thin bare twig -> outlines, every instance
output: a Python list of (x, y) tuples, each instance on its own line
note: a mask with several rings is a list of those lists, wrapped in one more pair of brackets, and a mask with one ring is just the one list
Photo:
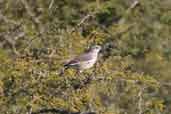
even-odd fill
[[(130, 13), (134, 8), (140, 4), (141, 3), (137, 0), (135, 1), (134, 1), (126, 11), (125, 15), (126, 13), (126, 15)], [(119, 20), (119, 24), (121, 24), (125, 22), (125, 17), (123, 17)]]
[(100, 0), (96, 0), (97, 8), (100, 9)]
[(54, 0), (51, 0), (49, 7), (49, 9), (51, 9), (54, 3)]
[(143, 100), (142, 95), (145, 88), (143, 87), (141, 88), (140, 89), (138, 95), (139, 100), (138, 101), (138, 110), (139, 110), (138, 114), (143, 114), (143, 110), (142, 106), (143, 104)]
[[(1, 34), (0, 36), (11, 46), (12, 50), (15, 55), (19, 56), (20, 54), (17, 50), (15, 44), (16, 46), (16, 40), (21, 37), (23, 37), (24, 34), (23, 33), (21, 34), (17, 34), (16, 36), (12, 36), (6, 33), (7, 34)], [(14, 37), (14, 38), (13, 39), (13, 37)]]
[(77, 26), (81, 26), (86, 20), (93, 16), (93, 14), (89, 14), (87, 15), (83, 18), (81, 20), (77, 25)]
[(27, 45), (24, 49), (24, 50), (29, 49), (27, 48), (31, 46), (33, 41), (38, 38), (42, 38), (41, 39), (44, 43), (45, 41), (46, 43), (45, 38), (43, 34), (45, 33), (45, 28), (41, 22), (38, 16), (37, 18), (36, 15), (32, 10), (32, 9), (27, 0), (21, 0), (21, 1), (25, 8), (28, 15), (30, 16), (33, 23), (37, 29), (38, 31), (36, 32), (38, 32), (36, 36), (30, 40), (29, 40)]
[(10, 23), (15, 25), (19, 25), (19, 22), (17, 22), (8, 18), (4, 15), (3, 15), (1, 11), (0, 12), (0, 20), (2, 20), (7, 23)]
[(136, 7), (140, 2), (137, 0), (135, 1), (131, 4), (130, 9), (132, 9)]
[(38, 18), (37, 19), (31, 8), (26, 0), (21, 0), (21, 1), (25, 8), (29, 16), (33, 19), (34, 23), (39, 24), (40, 22)]
[(80, 25), (84, 24), (85, 21), (89, 19), (89, 18), (94, 16), (94, 13), (90, 13), (92, 14), (88, 14), (82, 18), (80, 22), (72, 29), (71, 33), (74, 32), (75, 32), (76, 28), (82, 26)]

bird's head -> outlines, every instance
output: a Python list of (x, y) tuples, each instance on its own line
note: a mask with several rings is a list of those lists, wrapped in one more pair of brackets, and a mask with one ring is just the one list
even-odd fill
[(101, 46), (97, 45), (96, 45), (92, 47), (91, 50), (92, 51), (97, 53), (101, 50)]

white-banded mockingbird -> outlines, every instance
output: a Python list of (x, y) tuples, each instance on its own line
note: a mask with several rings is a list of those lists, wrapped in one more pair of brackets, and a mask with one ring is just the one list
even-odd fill
[(92, 67), (94, 67), (92, 66), (96, 63), (98, 56), (98, 55), (101, 49), (101, 46), (97, 45), (95, 45), (86, 52), (70, 60), (66, 63), (64, 64), (64, 68), (62, 72), (62, 74), (63, 74), (65, 70), (69, 68), (73, 68), (77, 70), (78, 73), (81, 73), (83, 70), (88, 69)]

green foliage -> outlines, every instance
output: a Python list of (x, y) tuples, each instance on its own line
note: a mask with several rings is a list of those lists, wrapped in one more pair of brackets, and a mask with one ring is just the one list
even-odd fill
[[(37, 112), (42, 109), (62, 109), (71, 112), (89, 112), (94, 111), (98, 114), (168, 114), (171, 110), (171, 61), (171, 32), (171, 14), (170, 9), (171, 5), (170, 0), (160, 1), (162, 0), (141, 0), (137, 5), (132, 8), (133, 1), (131, 0), (50, 0), (2, 0), (0, 3), (0, 89), (0, 113), (5, 114), (22, 114), (31, 112)], [(74, 69), (68, 69), (63, 76), (58, 76), (65, 61), (83, 52), (94, 44), (98, 44), (103, 47), (102, 52), (96, 65), (92, 68), (78, 75)], [(88, 14), (92, 16), (85, 19)], [(48, 114), (54, 113), (50, 111)]]

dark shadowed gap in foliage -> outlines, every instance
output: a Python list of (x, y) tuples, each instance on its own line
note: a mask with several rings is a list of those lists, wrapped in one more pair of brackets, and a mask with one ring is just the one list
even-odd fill
[(120, 16), (117, 15), (116, 12), (115, 8), (109, 8), (111, 7), (107, 8), (107, 11), (103, 12), (97, 14), (97, 19), (98, 23), (105, 26), (106, 27), (110, 26), (111, 25), (113, 24), (111, 23), (117, 23), (119, 21), (120, 17)]
[(86, 79), (79, 81), (74, 81), (77, 83), (73, 83), (72, 86), (75, 90), (85, 88), (83, 87), (87, 87), (87, 85), (91, 84), (93, 80), (91, 76), (89, 77), (86, 78)]
[(33, 114), (45, 114), (49, 113), (58, 114), (97, 114), (94, 112), (72, 112), (65, 110), (53, 108), (49, 109), (41, 109), (35, 112), (30, 113)]
[(105, 59), (106, 59), (112, 55), (117, 55), (117, 42), (110, 39), (113, 39), (111, 38), (106, 38), (109, 40), (106, 40), (101, 51), (103, 55), (102, 58)]

